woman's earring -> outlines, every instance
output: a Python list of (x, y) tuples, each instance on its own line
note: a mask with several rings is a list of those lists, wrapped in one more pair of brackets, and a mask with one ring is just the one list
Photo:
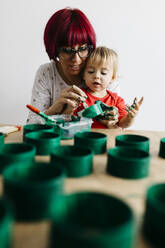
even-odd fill
[(59, 61), (59, 57), (56, 57), (56, 61)]

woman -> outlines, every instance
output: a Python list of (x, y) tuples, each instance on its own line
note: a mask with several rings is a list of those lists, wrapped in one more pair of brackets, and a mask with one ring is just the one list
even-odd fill
[[(83, 87), (83, 83), (81, 77), (81, 72), (85, 64), (86, 59), (90, 54), (92, 50), (96, 47), (96, 37), (94, 29), (83, 12), (78, 9), (65, 8), (56, 12), (49, 20), (46, 26), (44, 34), (44, 42), (47, 53), (51, 61), (47, 64), (41, 65), (36, 74), (35, 80), (32, 92), (31, 104), (47, 115), (62, 114), (72, 114), (75, 109), (77, 108), (81, 101), (85, 100), (86, 96), (84, 92), (78, 87)], [(42, 121), (35, 113), (30, 112), (26, 123), (38, 123)]]

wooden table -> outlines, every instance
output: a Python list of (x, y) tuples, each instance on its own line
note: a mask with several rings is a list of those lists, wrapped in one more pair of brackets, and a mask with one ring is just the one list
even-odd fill
[[(91, 131), (106, 133), (108, 137), (108, 141), (107, 148), (114, 147), (115, 143), (115, 136), (121, 134), (137, 134), (146, 136), (150, 138), (150, 150), (151, 156), (150, 173), (149, 177), (144, 179), (128, 180), (114, 177), (106, 173), (105, 171), (107, 159), (107, 155), (106, 154), (94, 156), (94, 170), (92, 175), (81, 178), (75, 179), (67, 179), (65, 185), (65, 189), (67, 193), (79, 191), (93, 191), (102, 192), (116, 196), (122, 199), (132, 208), (135, 215), (135, 218), (139, 226), (138, 239), (138, 243), (136, 247), (141, 248), (150, 248), (151, 246), (144, 241), (141, 232), (141, 226), (143, 219), (143, 215), (145, 208), (145, 195), (147, 187), (153, 183), (161, 182), (165, 181), (165, 159), (159, 158), (158, 154), (161, 137), (165, 137), (165, 132), (149, 131), (112, 130), (95, 129)], [(50, 222), (37, 222), (35, 223), (15, 223), (14, 232), (14, 237), (13, 248), (48, 248), (48, 243), (50, 226)], [(22, 130), (8, 135), (5, 139), (5, 143), (14, 142), (22, 142)], [(49, 156), (36, 156), (36, 161), (49, 161)], [(73, 140), (63, 140), (60, 144), (73, 144)]]

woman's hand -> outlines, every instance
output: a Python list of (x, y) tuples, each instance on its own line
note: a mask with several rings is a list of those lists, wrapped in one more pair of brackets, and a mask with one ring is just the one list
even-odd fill
[(77, 107), (78, 107), (81, 101), (85, 101), (87, 97), (85, 93), (78, 87), (74, 85), (71, 86), (67, 88), (62, 91), (60, 96), (46, 112), (45, 110), (45, 114), (49, 115), (60, 114), (72, 114)]

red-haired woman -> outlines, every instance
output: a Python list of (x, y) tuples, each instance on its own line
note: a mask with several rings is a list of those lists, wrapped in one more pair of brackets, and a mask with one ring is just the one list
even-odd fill
[[(78, 106), (81, 100), (85, 100), (86, 97), (84, 92), (79, 88), (83, 86), (83, 82), (80, 75), (85, 63), (86, 59), (90, 54), (90, 53), (96, 46), (96, 37), (95, 32), (91, 24), (83, 12), (78, 9), (64, 8), (54, 13), (54, 14), (49, 20), (45, 28), (44, 35), (44, 42), (47, 53), (50, 59), (49, 63), (41, 65), (37, 71), (32, 92), (31, 104), (48, 115), (61, 114), (71, 114)], [(38, 123), (42, 121), (37, 115), (30, 112), (28, 118), (27, 123)]]

